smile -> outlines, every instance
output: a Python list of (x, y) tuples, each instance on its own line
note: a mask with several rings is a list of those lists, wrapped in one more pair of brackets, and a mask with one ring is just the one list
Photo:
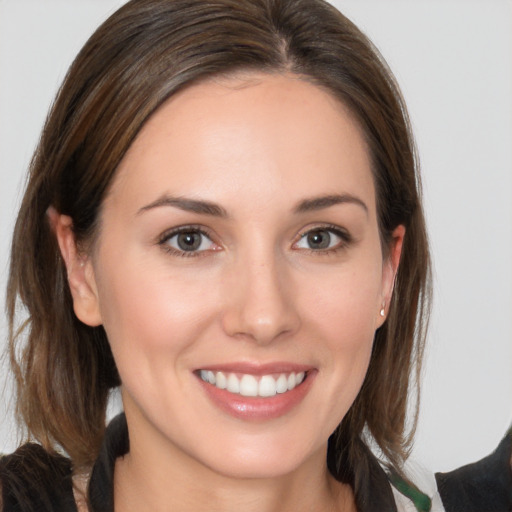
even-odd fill
[(272, 374), (257, 376), (249, 374), (244, 374), (226, 373), (221, 371), (201, 370), (199, 372), (200, 379), (219, 389), (228, 391), (230, 393), (247, 397), (272, 397), (278, 394), (283, 394), (293, 390), (304, 381), (307, 375), (305, 371), (276, 374)]

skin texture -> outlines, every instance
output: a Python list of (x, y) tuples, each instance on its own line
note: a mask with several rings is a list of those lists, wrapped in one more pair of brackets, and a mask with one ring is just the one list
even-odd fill
[[(386, 318), (379, 313), (390, 300), (404, 232), (401, 226), (395, 230), (388, 257), (383, 260), (376, 213), (375, 192), (367, 149), (357, 124), (340, 102), (318, 87), (290, 75), (248, 75), (207, 82), (187, 88), (170, 99), (148, 121), (123, 160), (102, 209), (100, 231), (91, 251), (85, 255), (76, 250), (69, 217), (50, 213), (66, 264), (77, 316), (88, 325), (104, 324), (123, 383), (122, 394), (130, 432), (131, 452), (116, 465), (115, 488), (116, 510), (273, 510), (350, 510), (353, 506), (351, 491), (333, 480), (326, 468), (327, 439), (354, 401), (366, 373), (375, 331)], [(243, 419), (227, 413), (210, 400), (195, 371), (235, 363), (265, 364), (278, 361), (311, 367), (309, 390), (295, 407), (276, 418)], [(183, 254), (171, 230), (185, 226), (202, 229), (199, 250)], [(191, 212), (170, 202), (168, 197), (213, 202), (219, 211)], [(333, 225), (343, 236), (332, 233), (327, 249), (312, 247), (306, 233), (320, 229), (324, 240)], [(305, 200), (342, 194), (341, 202), (296, 211)]]

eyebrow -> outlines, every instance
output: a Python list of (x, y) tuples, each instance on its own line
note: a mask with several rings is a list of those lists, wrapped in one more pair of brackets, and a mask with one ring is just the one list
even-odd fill
[[(192, 199), (183, 197), (176, 197), (164, 195), (151, 203), (139, 209), (136, 215), (139, 215), (149, 210), (162, 207), (174, 207), (189, 212), (223, 218), (228, 218), (229, 216), (226, 210), (218, 204), (209, 201)], [(297, 214), (325, 209), (340, 204), (355, 204), (359, 206), (368, 214), (368, 207), (362, 200), (355, 196), (348, 194), (333, 194), (304, 199), (298, 203), (293, 212)]]
[(207, 201), (181, 197), (175, 197), (166, 195), (159, 198), (153, 202), (139, 209), (137, 215), (141, 214), (149, 210), (162, 207), (174, 207), (189, 212), (217, 217), (227, 218), (228, 215), (225, 209), (214, 203)]
[(294, 208), (295, 213), (303, 213), (325, 209), (338, 204), (354, 204), (360, 206), (368, 215), (368, 206), (359, 198), (350, 194), (333, 194), (329, 195), (321, 196), (306, 199), (299, 202), (295, 209)]

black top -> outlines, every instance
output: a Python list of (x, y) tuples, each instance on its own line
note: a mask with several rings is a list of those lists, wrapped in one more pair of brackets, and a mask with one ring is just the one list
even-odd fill
[(447, 473), (437, 473), (436, 478), (438, 487), (446, 512), (512, 512), (512, 472), (511, 463), (512, 441), (512, 428), (494, 452), (478, 462), (464, 466), (454, 471)]
[[(0, 481), (3, 489), (3, 512), (77, 512), (72, 486), (72, 469), (70, 461), (62, 456), (48, 453), (39, 445), (31, 443), (19, 448), (15, 453), (0, 458)], [(512, 512), (512, 471), (510, 465), (512, 446), (512, 430), (504, 439), (494, 453), (477, 463), (466, 466), (450, 473), (437, 474), (436, 478), (446, 512)], [(99, 456), (93, 467), (88, 489), (91, 512), (113, 512), (113, 477), (116, 458), (125, 455), (129, 449), (128, 431), (125, 417), (122, 413), (109, 424)], [(355, 490), (356, 504), (360, 512), (397, 512), (396, 506), (388, 476), (368, 449), (366, 456), (369, 477), (361, 488)]]

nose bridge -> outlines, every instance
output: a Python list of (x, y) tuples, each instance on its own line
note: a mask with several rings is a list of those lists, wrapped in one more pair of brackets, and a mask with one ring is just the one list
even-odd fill
[(261, 247), (241, 253), (235, 263), (229, 281), (231, 290), (227, 290), (231, 297), (223, 316), (224, 327), (227, 333), (233, 336), (243, 336), (248, 337), (260, 344), (269, 343), (281, 335), (294, 331), (300, 322), (293, 298), (293, 284), (289, 269), (285, 259), (272, 247)]

